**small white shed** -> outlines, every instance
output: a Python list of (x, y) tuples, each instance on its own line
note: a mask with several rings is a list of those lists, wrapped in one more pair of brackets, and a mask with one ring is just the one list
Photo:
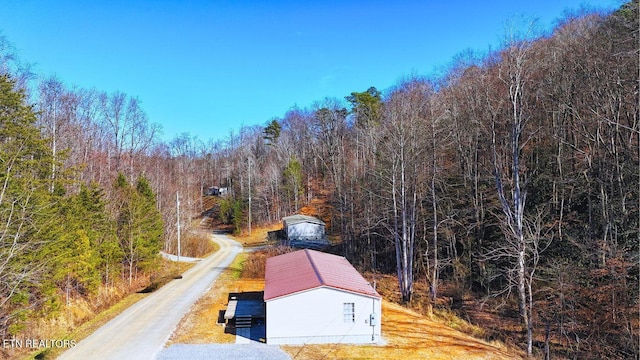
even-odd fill
[(337, 343), (368, 344), (380, 342), (381, 329), (380, 319), (381, 311), (381, 297), (352, 265), (343, 257), (307, 249), (274, 257), (268, 259), (266, 265), (264, 298), (266, 305), (266, 344), (304, 344)]
[(301, 215), (293, 215), (283, 218), (283, 227), (287, 240), (320, 240), (325, 239), (325, 223), (319, 219), (311, 216)]

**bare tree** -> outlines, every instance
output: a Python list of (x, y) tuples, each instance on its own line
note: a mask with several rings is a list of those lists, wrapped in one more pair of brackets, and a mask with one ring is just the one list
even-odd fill
[(154, 123), (150, 123), (148, 118), (141, 106), (139, 99), (134, 97), (129, 99), (127, 106), (124, 127), (123, 140), (126, 140), (126, 148), (129, 158), (129, 173), (131, 178), (135, 175), (134, 164), (135, 160), (152, 146), (156, 139), (160, 128), (158, 124)]
[(381, 167), (377, 176), (383, 184), (382, 201), (390, 205), (384, 206), (383, 223), (391, 234), (395, 248), (397, 275), (403, 302), (410, 302), (413, 291), (414, 263), (416, 239), (416, 227), (419, 208), (419, 200), (424, 176), (424, 125), (432, 89), (426, 82), (415, 79), (401, 85), (391, 96), (387, 104), (383, 126), (385, 135), (381, 145), (383, 156), (379, 163)]
[(438, 295), (439, 274), (441, 265), (439, 255), (439, 232), (442, 224), (451, 220), (450, 216), (446, 216), (442, 219), (439, 218), (440, 208), (440, 197), (438, 188), (443, 181), (444, 166), (439, 159), (445, 158), (444, 153), (450, 141), (450, 134), (442, 123), (447, 113), (442, 108), (442, 100), (432, 95), (429, 99), (428, 113), (429, 145), (429, 168), (431, 173), (429, 179), (429, 192), (431, 204), (431, 238), (432, 250), (430, 295), (432, 301), (435, 301)]
[(115, 158), (115, 170), (118, 171), (121, 169), (121, 159), (125, 141), (127, 116), (127, 102), (128, 96), (121, 92), (116, 92), (110, 95), (103, 93), (100, 97), (102, 124), (111, 138), (111, 145), (108, 151), (109, 169), (111, 169), (110, 159)]
[(510, 286), (516, 286), (520, 316), (527, 335), (527, 354), (532, 355), (533, 328), (531, 316), (531, 285), (527, 286), (527, 260), (530, 250), (525, 234), (525, 208), (527, 196), (526, 182), (521, 178), (524, 171), (521, 154), (523, 147), (522, 136), (529, 116), (526, 112), (525, 88), (527, 79), (528, 55), (533, 43), (528, 39), (530, 33), (525, 34), (524, 38), (517, 38), (512, 31), (508, 39), (507, 47), (503, 52), (504, 59), (500, 70), (499, 77), (507, 88), (509, 103), (509, 120), (506, 127), (509, 131), (506, 160), (499, 154), (498, 143), (498, 124), (495, 118), (492, 124), (492, 147), (494, 174), (500, 206), (504, 216), (502, 229), (508, 245), (490, 253), (494, 256), (515, 258), (515, 280), (509, 273)]
[(50, 192), (53, 192), (57, 173), (59, 132), (62, 125), (65, 109), (63, 109), (65, 100), (66, 90), (60, 80), (54, 77), (50, 77), (41, 83), (39, 87), (39, 122), (45, 136), (50, 139), (50, 146), (52, 151), (53, 159), (51, 173), (51, 179)]
[(28, 97), (30, 91), (29, 86), (30, 81), (34, 79), (35, 75), (32, 71), (32, 64), (25, 62), (18, 57), (17, 52), (14, 45), (0, 32), (0, 75), (6, 75), (11, 74), (12, 78), (15, 79), (16, 88), (23, 90)]
[(107, 179), (109, 172), (105, 169), (103, 156), (106, 152), (107, 146), (103, 127), (99, 125), (100, 103), (100, 93), (95, 90), (90, 90), (80, 89), (75, 92), (78, 104), (76, 110), (77, 131), (74, 136), (75, 144), (71, 149), (74, 163), (77, 165), (82, 165), (82, 172), (79, 174), (81, 182), (85, 183), (89, 181), (94, 181), (106, 187), (111, 179)]

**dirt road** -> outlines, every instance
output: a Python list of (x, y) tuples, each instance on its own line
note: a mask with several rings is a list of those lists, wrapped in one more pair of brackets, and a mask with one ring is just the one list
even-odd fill
[(209, 257), (204, 259), (183, 274), (183, 279), (173, 280), (154, 293), (135, 304), (97, 330), (88, 337), (81, 341), (73, 348), (65, 352), (57, 359), (154, 359), (162, 349), (172, 332), (194, 302), (200, 298), (222, 272), (242, 249), (240, 244), (224, 235), (215, 234), (212, 239), (220, 245), (220, 249)]

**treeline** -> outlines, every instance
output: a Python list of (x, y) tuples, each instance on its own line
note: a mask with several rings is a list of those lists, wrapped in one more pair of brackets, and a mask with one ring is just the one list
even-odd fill
[(66, 164), (67, 155), (56, 150), (57, 136), (47, 137), (41, 126), (48, 115), (44, 112), (38, 112), (27, 103), (24, 91), (19, 90), (10, 76), (3, 73), (0, 77), (0, 161), (2, 168), (0, 174), (0, 268), (0, 336), (8, 337), (21, 331), (25, 320), (37, 315), (48, 316), (76, 296), (93, 296), (102, 284), (109, 285), (124, 279), (131, 284), (138, 271), (153, 267), (162, 244), (163, 224), (156, 205), (156, 196), (147, 179), (141, 175), (131, 185), (122, 172), (110, 185), (110, 198), (106, 197), (103, 189), (93, 181), (87, 184), (77, 180), (81, 170)]
[[(134, 291), (157, 270), (159, 262), (159, 251), (166, 246), (167, 233), (161, 205), (168, 200), (156, 191), (168, 177), (150, 176), (152, 168), (170, 156), (149, 153), (150, 146), (157, 143), (154, 138), (157, 127), (149, 122), (137, 99), (121, 93), (108, 94), (94, 90), (70, 88), (54, 77), (39, 80), (14, 56), (9, 42), (0, 36), (0, 224), (0, 337), (7, 338), (31, 331), (36, 320), (54, 318), (76, 299), (85, 299), (95, 311), (129, 291)], [(143, 158), (149, 167), (142, 168)], [(175, 217), (175, 204), (172, 208)]]
[(118, 91), (112, 93), (70, 86), (54, 76), (40, 77), (30, 71), (31, 67), (16, 56), (11, 43), (0, 35), (0, 224), (0, 337), (8, 338), (32, 327), (35, 319), (54, 318), (76, 298), (88, 302), (93, 311), (103, 307), (128, 292), (135, 291), (160, 270), (160, 250), (177, 253), (177, 196), (180, 201), (180, 221), (183, 237), (183, 256), (199, 256), (210, 249), (210, 244), (196, 244), (208, 240), (189, 235), (194, 218), (203, 212), (202, 188), (212, 180), (203, 165), (207, 160), (204, 144), (185, 133), (166, 143), (159, 140), (161, 128), (147, 117), (139, 99)]
[(414, 279), (428, 280), (432, 301), (439, 297), (442, 282), (454, 289), (455, 296), (500, 297), (522, 322), (524, 348), (531, 354), (547, 338), (552, 355), (574, 358), (638, 358), (640, 187), (638, 1), (630, 2), (612, 14), (588, 13), (567, 17), (548, 35), (533, 37), (528, 26), (508, 29), (503, 47), (480, 57), (471, 53), (459, 56), (442, 76), (408, 78), (383, 93), (373, 88), (338, 99), (325, 99), (308, 108), (296, 108), (262, 126), (244, 127), (224, 140), (204, 142), (186, 133), (167, 143), (158, 140), (159, 127), (148, 120), (139, 100), (125, 94), (73, 88), (52, 77), (35, 83), (9, 56), (0, 56), (3, 74), (2, 103), (2, 171), (0, 201), (2, 232), (0, 275), (0, 317), (5, 333), (26, 311), (38, 311), (69, 296), (89, 294), (94, 287), (118, 279), (125, 282), (151, 266), (159, 248), (174, 252), (176, 235), (176, 194), (179, 190), (184, 225), (203, 210), (202, 191), (210, 186), (229, 187), (229, 194), (221, 203), (222, 217), (239, 231), (248, 226), (250, 196), (252, 224), (278, 222), (318, 197), (326, 198), (332, 210), (323, 216), (329, 232), (340, 237), (343, 254), (362, 269), (397, 274), (403, 300), (412, 301)]
[(252, 222), (275, 222), (299, 209), (316, 196), (327, 196), (333, 210), (326, 218), (332, 233), (341, 236), (343, 254), (363, 269), (397, 274), (403, 300), (411, 301), (415, 279), (427, 280), (433, 301), (439, 296), (439, 285), (445, 281), (459, 301), (464, 295), (500, 297), (522, 324), (524, 349), (530, 353), (543, 351), (546, 339), (548, 353), (571, 358), (638, 358), (638, 335), (640, 190), (638, 6), (638, 1), (626, 4), (612, 14), (586, 13), (564, 18), (549, 35), (533, 37), (529, 27), (509, 28), (502, 49), (480, 56), (468, 53), (457, 58), (445, 74), (436, 78), (410, 77), (385, 93), (373, 88), (338, 99), (326, 99), (306, 109), (296, 108), (260, 127), (245, 127), (205, 155), (206, 178), (233, 189), (227, 219), (241, 227), (247, 227), (249, 190), (252, 198)]

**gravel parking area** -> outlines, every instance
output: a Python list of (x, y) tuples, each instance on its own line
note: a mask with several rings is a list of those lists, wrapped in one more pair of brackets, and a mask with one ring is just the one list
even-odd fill
[(193, 360), (218, 359), (241, 360), (291, 360), (291, 357), (277, 346), (260, 344), (175, 344), (163, 350), (157, 357), (158, 360)]

